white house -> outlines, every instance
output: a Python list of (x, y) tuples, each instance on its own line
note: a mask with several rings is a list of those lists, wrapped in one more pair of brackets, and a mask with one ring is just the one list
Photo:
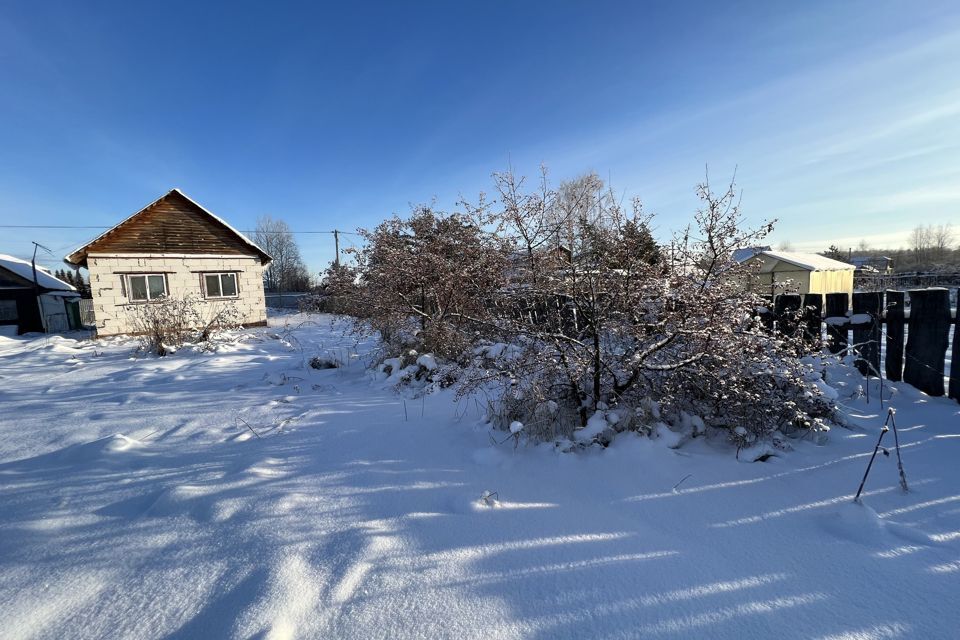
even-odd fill
[(99, 336), (133, 332), (129, 311), (135, 305), (147, 304), (163, 296), (182, 297), (191, 293), (200, 298), (203, 305), (233, 304), (239, 309), (244, 326), (262, 326), (267, 324), (262, 273), (272, 258), (244, 235), (177, 189), (169, 192), (64, 258), (68, 264), (86, 267), (89, 272), (96, 328)]

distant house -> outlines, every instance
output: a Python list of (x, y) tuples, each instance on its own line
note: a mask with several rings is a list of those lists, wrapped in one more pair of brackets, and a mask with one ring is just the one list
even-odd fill
[(0, 333), (17, 335), (32, 332), (57, 332), (80, 328), (78, 304), (80, 295), (73, 286), (60, 280), (38, 266), (35, 271), (30, 262), (8, 255), (0, 254)]
[(102, 336), (133, 332), (128, 310), (135, 305), (147, 304), (161, 297), (194, 294), (205, 304), (232, 302), (240, 310), (245, 326), (262, 326), (266, 324), (263, 271), (272, 258), (249, 239), (177, 189), (173, 189), (155, 201), (65, 257), (65, 263), (88, 268), (97, 333)]
[(859, 257), (851, 257), (848, 261), (857, 268), (858, 272), (869, 273), (877, 273), (887, 275), (893, 273), (893, 259), (885, 256), (861, 256)]
[(845, 293), (852, 297), (854, 285), (854, 265), (827, 258), (818, 254), (763, 250), (747, 260), (758, 263), (757, 279), (760, 292), (769, 295), (777, 295), (783, 293), (817, 294), (838, 293)]

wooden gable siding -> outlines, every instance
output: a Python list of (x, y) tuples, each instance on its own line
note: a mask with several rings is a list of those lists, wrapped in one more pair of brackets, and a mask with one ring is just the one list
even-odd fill
[(189, 200), (177, 192), (171, 193), (86, 247), (83, 253), (168, 253), (234, 255), (257, 255), (255, 250)]

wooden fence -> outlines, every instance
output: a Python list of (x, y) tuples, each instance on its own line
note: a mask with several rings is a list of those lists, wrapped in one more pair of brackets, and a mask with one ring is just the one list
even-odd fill
[(882, 292), (888, 290), (899, 290), (903, 291), (934, 287), (944, 287), (954, 289), (960, 286), (960, 271), (952, 272), (938, 272), (934, 273), (926, 272), (892, 274), (878, 273), (858, 273), (855, 277), (855, 289), (861, 291)]
[[(829, 294), (822, 298), (819, 294), (786, 294), (778, 296), (763, 318), (765, 323), (786, 334), (803, 331), (813, 351), (824, 346), (834, 355), (849, 350), (857, 355), (857, 368), (865, 375), (882, 376), (891, 381), (903, 381), (932, 396), (946, 395), (960, 402), (960, 317), (951, 307), (951, 291), (945, 288), (928, 288), (908, 291), (893, 291), (853, 293), (851, 309), (850, 299), (846, 293)], [(949, 373), (946, 365), (949, 350)], [(952, 347), (950, 337), (952, 326), (953, 330)]]
[(306, 292), (292, 292), (276, 293), (267, 292), (265, 295), (265, 304), (267, 307), (276, 308), (297, 309), (299, 305), (299, 301), (304, 297), (310, 294)]
[(96, 323), (94, 311), (93, 300), (84, 298), (84, 299), (79, 300), (79, 309), (81, 325), (90, 327), (95, 326)]

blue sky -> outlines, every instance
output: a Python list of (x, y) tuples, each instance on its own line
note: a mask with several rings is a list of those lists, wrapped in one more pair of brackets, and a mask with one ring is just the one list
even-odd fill
[[(543, 161), (557, 181), (594, 169), (626, 195), (638, 195), (658, 217), (658, 235), (685, 224), (697, 204), (692, 191), (708, 164), (713, 182), (721, 183), (736, 169), (746, 215), (752, 220), (779, 219), (772, 243), (787, 241), (798, 250), (822, 250), (831, 243), (900, 246), (914, 224), (960, 221), (960, 4), (953, 2), (603, 2), (267, 3), (0, 2), (0, 224), (112, 225), (176, 185), (238, 228), (249, 229), (262, 213), (280, 217), (297, 230), (356, 229), (435, 197), (441, 207), (491, 188), (490, 174), (510, 164), (531, 175)], [(0, 251), (28, 257), (34, 239), (55, 250), (57, 257), (96, 234), (93, 230), (1, 230)], [(303, 234), (297, 238), (310, 267), (319, 271), (332, 257), (332, 238)]]

